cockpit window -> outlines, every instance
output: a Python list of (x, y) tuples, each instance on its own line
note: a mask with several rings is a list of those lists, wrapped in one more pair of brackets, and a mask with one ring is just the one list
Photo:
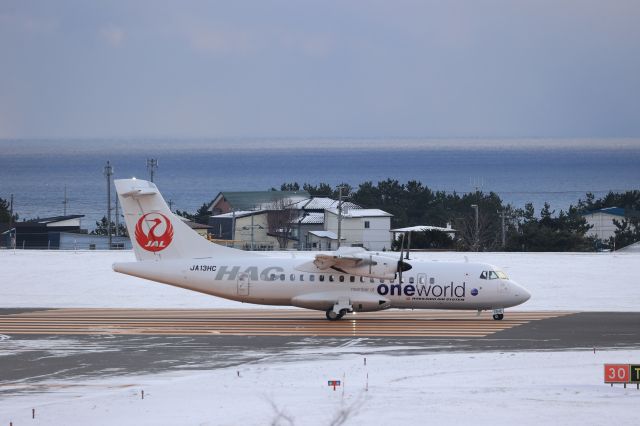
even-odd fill
[(491, 280), (496, 279), (503, 279), (507, 281), (508, 277), (504, 272), (500, 271), (483, 271), (480, 275), (480, 279), (487, 279)]
[(496, 271), (496, 273), (500, 279), (505, 279), (505, 280), (509, 279), (508, 277), (504, 272), (500, 271)]

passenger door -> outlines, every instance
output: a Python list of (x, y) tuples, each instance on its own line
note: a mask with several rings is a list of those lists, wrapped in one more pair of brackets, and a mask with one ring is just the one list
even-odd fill
[(247, 273), (241, 273), (238, 275), (237, 284), (237, 294), (240, 296), (248, 296), (250, 292), (250, 275)]

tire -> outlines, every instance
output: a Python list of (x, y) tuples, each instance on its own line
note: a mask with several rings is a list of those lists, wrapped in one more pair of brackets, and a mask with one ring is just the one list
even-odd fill
[(336, 321), (340, 319), (341, 317), (341, 315), (334, 312), (332, 308), (326, 311), (326, 318), (330, 321)]
[(504, 316), (504, 314), (494, 314), (493, 317), (494, 320), (503, 320)]

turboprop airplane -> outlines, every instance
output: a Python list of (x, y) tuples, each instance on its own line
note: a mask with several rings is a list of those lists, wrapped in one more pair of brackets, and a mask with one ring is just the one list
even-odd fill
[(350, 247), (331, 252), (284, 252), (268, 255), (225, 247), (208, 241), (191, 229), (178, 217), (171, 212), (154, 183), (135, 179), (114, 180), (137, 261), (113, 264), (113, 269), (118, 272), (240, 302), (269, 305), (283, 305), (324, 311), (328, 320), (340, 320), (346, 313), (376, 311), (392, 308), (432, 309), (492, 310), (494, 320), (502, 320), (505, 308), (516, 306), (528, 300), (531, 296), (523, 287), (510, 280), (504, 272), (489, 264), (482, 263), (405, 260), (401, 249), (399, 260), (396, 254), (366, 251), (362, 248)]

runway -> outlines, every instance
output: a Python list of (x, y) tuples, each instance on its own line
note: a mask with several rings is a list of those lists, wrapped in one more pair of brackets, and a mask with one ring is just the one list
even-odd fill
[(571, 314), (570, 312), (506, 312), (504, 321), (494, 321), (490, 312), (481, 313), (458, 311), (388, 311), (352, 314), (339, 321), (328, 321), (323, 312), (277, 309), (216, 310), (78, 309), (52, 309), (0, 315), (0, 334), (15, 335), (137, 335), (168, 336), (195, 336), (210, 335), (246, 336), (389, 337), (416, 337), (481, 338), (534, 321), (560, 317)]

